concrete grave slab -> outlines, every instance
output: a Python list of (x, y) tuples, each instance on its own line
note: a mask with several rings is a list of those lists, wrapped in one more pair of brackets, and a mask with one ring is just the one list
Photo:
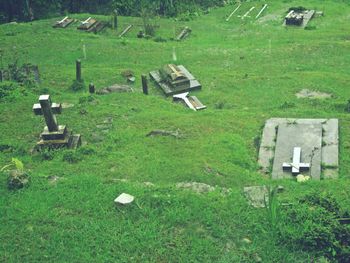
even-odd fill
[(283, 170), (283, 163), (292, 163), (293, 153), (295, 147), (300, 147), (301, 151), (300, 162), (305, 163), (310, 163), (310, 170), (301, 172), (306, 175), (310, 175), (312, 179), (318, 180), (322, 178), (324, 179), (337, 178), (338, 174), (339, 158), (338, 148), (339, 144), (338, 123), (338, 119), (297, 119), (273, 118), (266, 121), (261, 142), (259, 153), (259, 164), (263, 173), (272, 173), (272, 179), (291, 178), (293, 177), (291, 170)]

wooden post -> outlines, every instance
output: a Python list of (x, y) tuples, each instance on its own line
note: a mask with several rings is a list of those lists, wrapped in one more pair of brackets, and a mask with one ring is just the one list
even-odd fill
[(80, 60), (76, 60), (76, 80), (80, 82), (81, 82), (82, 78), (81, 80), (81, 62)]
[(141, 77), (142, 81), (142, 85), (143, 93), (146, 95), (148, 95), (148, 89), (147, 76), (144, 74), (142, 74)]
[(118, 24), (118, 11), (116, 10), (113, 11), (112, 20), (112, 26), (113, 30), (116, 30), (117, 32)]
[(89, 92), (90, 94), (94, 94), (95, 92), (95, 87), (93, 83), (90, 83), (89, 86)]
[(0, 82), (4, 81), (3, 80), (3, 72), (4, 71), (0, 70)]

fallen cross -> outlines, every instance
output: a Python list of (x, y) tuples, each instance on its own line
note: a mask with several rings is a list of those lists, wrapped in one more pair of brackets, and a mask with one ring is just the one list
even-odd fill
[(133, 25), (128, 25), (119, 35), (119, 37), (123, 37), (125, 35), (132, 29)]
[(49, 95), (41, 95), (39, 98), (39, 104), (34, 104), (33, 109), (35, 115), (43, 115), (45, 119), (46, 126), (41, 134), (41, 140), (36, 145), (40, 148), (46, 147), (53, 148), (57, 148), (66, 147), (75, 149), (81, 145), (81, 137), (79, 134), (73, 135), (69, 133), (65, 125), (58, 125), (58, 123), (55, 114), (61, 114), (62, 110), (62, 104), (52, 103)]
[(53, 26), (55, 28), (65, 28), (69, 26), (70, 24), (74, 22), (74, 19), (72, 19), (67, 16), (68, 17), (66, 17), (59, 21), (56, 21)]
[(180, 100), (184, 101), (187, 106), (191, 109), (195, 111), (207, 108), (198, 100), (198, 98), (194, 96), (190, 96), (188, 97), (189, 92), (185, 92), (187, 93), (183, 93), (175, 95), (173, 97), (174, 100)]
[(256, 17), (257, 20), (264, 11), (267, 7), (269, 5), (265, 4)]
[(177, 42), (178, 41), (185, 39), (192, 31), (189, 27), (186, 26), (180, 33), (176, 38)]
[(299, 174), (302, 169), (306, 169), (306, 170), (310, 169), (310, 164), (308, 163), (301, 163), (301, 148), (299, 147), (295, 147), (293, 151), (293, 159), (292, 163), (283, 163), (283, 169), (287, 169), (292, 168), (292, 174), (295, 175)]
[(255, 5), (254, 7), (251, 7), (243, 16), (239, 16), (237, 17), (241, 17), (242, 20), (246, 18), (247, 16), (248, 18), (248, 15), (255, 9)]
[(226, 21), (228, 22), (233, 15), (241, 6), (241, 4), (240, 4), (235, 8), (237, 9), (234, 9), (232, 13), (227, 17)]

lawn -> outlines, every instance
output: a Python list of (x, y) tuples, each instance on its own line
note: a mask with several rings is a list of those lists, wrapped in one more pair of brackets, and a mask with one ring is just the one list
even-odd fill
[[(298, 198), (315, 191), (332, 193), (344, 209), (350, 209), (350, 117), (345, 108), (350, 95), (348, 87), (350, 66), (349, 5), (343, 1), (273, 1), (260, 19), (254, 20), (263, 2), (255, 1), (244, 4), (241, 10), (226, 23), (226, 18), (236, 6), (230, 5), (212, 10), (189, 21), (163, 18), (157, 18), (157, 36), (164, 38), (167, 42), (157, 42), (152, 39), (140, 39), (135, 36), (143, 23), (138, 17), (119, 17), (119, 30), (131, 23), (136, 27), (122, 40), (110, 28), (96, 35), (76, 30), (76, 25), (63, 29), (52, 29), (51, 24), (60, 18), (23, 23), (0, 25), (0, 47), (3, 52), (3, 64), (7, 65), (18, 58), (20, 63), (33, 63), (39, 66), (42, 82), (37, 88), (25, 88), (21, 96), (0, 102), (0, 144), (10, 149), (0, 151), (0, 168), (10, 162), (12, 157), (20, 159), (32, 177), (30, 187), (17, 191), (7, 190), (5, 175), (0, 176), (0, 262), (260, 262), (309, 262), (319, 254), (299, 250), (292, 245), (279, 243), (272, 237), (266, 211), (250, 207), (243, 195), (243, 187), (251, 185), (282, 185), (286, 190), (278, 196), (281, 202), (294, 203)], [(272, 181), (269, 176), (260, 174), (257, 162), (257, 146), (265, 120), (273, 117), (308, 118), (338, 118), (340, 122), (340, 171), (338, 180), (310, 181), (301, 185), (291, 180)], [(34, 147), (45, 124), (43, 118), (33, 114), (32, 107), (43, 93), (49, 93), (54, 102), (74, 104), (57, 117), (59, 123), (82, 135), (83, 147), (74, 154), (76, 162), (67, 162), (68, 150), (32, 155), (29, 151)], [(202, 84), (202, 90), (193, 92), (207, 107), (205, 111), (194, 112), (164, 96), (154, 84), (150, 83), (150, 96), (142, 95), (140, 76), (167, 63), (184, 64)], [(126, 84), (120, 72), (131, 69), (137, 76), (133, 93), (122, 93), (90, 97), (87, 90), (73, 93), (69, 88), (75, 77), (75, 59), (81, 59), (85, 84), (93, 82), (97, 89), (117, 83)], [(299, 5), (323, 11), (325, 15), (311, 20), (308, 30), (282, 27), (282, 21), (289, 7)], [(217, 187), (214, 192), (198, 194), (193, 191), (175, 188), (179, 182), (199, 182)], [(332, 98), (321, 100), (297, 99), (295, 93), (305, 88), (332, 94)], [(123, 191), (136, 197), (134, 204), (118, 208), (112, 201)], [(147, 137), (147, 133), (157, 129), (179, 131), (181, 138), (165, 137)], [(171, 40), (184, 25), (192, 29), (191, 37), (179, 43)], [(236, 16), (252, 6), (257, 6), (251, 17), (244, 20)], [(106, 130), (99, 128), (107, 119), (113, 120)], [(83, 20), (92, 14), (78, 14), (71, 17)], [(93, 16), (106, 21), (109, 16)], [(60, 177), (56, 182), (48, 180), (54, 176)], [(174, 50), (178, 61), (172, 61)], [(86, 60), (83, 54), (84, 44), (86, 48)]]

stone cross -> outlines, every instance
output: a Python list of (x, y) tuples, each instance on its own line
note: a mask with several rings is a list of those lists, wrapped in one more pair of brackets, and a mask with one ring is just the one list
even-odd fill
[(39, 98), (39, 104), (34, 104), (33, 109), (35, 115), (44, 115), (45, 121), (49, 132), (55, 132), (59, 130), (59, 129), (55, 114), (59, 114), (62, 112), (62, 108), (61, 104), (53, 103), (51, 102), (50, 95), (41, 95)]
[(287, 169), (292, 168), (292, 174), (294, 174), (295, 175), (300, 173), (300, 170), (305, 169), (307, 170), (310, 169), (310, 164), (308, 163), (301, 163), (301, 148), (299, 147), (294, 147), (293, 154), (293, 159), (292, 163), (283, 163), (283, 169)]

